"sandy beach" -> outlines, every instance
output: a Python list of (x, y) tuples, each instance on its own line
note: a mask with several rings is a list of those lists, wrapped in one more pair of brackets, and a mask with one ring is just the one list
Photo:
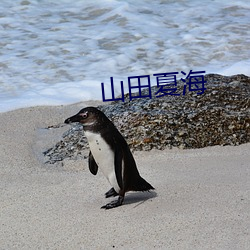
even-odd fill
[(66, 160), (61, 165), (43, 164), (42, 152), (56, 143), (69, 127), (47, 130), (46, 127), (60, 123), (86, 106), (97, 105), (97, 102), (86, 102), (68, 106), (27, 108), (0, 114), (1, 139), (0, 150), (0, 249), (115, 249), (249, 249), (250, 243), (250, 143), (237, 146), (217, 146), (190, 150), (170, 149), (162, 151), (154, 150), (147, 152), (133, 152), (141, 175), (155, 187), (155, 191), (148, 193), (127, 193), (123, 206), (108, 211), (99, 208), (108, 202), (103, 195), (110, 187), (107, 181), (100, 171), (95, 177), (88, 170), (87, 160), (76, 161)]

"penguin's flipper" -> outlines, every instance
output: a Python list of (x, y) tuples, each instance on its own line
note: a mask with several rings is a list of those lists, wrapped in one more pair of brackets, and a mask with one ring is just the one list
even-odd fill
[(106, 198), (113, 197), (117, 196), (119, 194), (114, 190), (116, 189), (112, 188), (107, 192), (106, 191), (105, 196)]
[(97, 165), (93, 156), (90, 150), (89, 155), (89, 160), (88, 158), (89, 168), (90, 172), (94, 175), (96, 175), (98, 170), (98, 165)]
[(117, 181), (118, 184), (121, 190), (123, 190), (123, 186), (122, 173), (122, 149), (120, 147), (116, 146), (115, 149), (114, 166), (115, 164), (115, 173)]

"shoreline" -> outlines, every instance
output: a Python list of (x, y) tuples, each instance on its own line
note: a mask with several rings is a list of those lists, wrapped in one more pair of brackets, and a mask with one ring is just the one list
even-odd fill
[(95, 177), (88, 170), (87, 159), (79, 160), (65, 160), (63, 165), (44, 165), (37, 157), (41, 151), (56, 142), (66, 128), (46, 130), (47, 135), (38, 132), (48, 126), (63, 122), (65, 118), (76, 112), (85, 105), (100, 105), (96, 102), (85, 102), (73, 105), (63, 106), (45, 106), (21, 109), (0, 114), (1, 139), (0, 162), (1, 213), (0, 246), (4, 249), (94, 249), (136, 249), (140, 248), (147, 249), (213, 249), (246, 249), (250, 241), (249, 229), (250, 210), (249, 195), (250, 185), (249, 181), (250, 143), (234, 146), (217, 146), (198, 149), (172, 149), (144, 151), (137, 151), (133, 153), (141, 175), (156, 188), (155, 192), (145, 193), (128, 193), (125, 197), (124, 205), (118, 208), (106, 211), (99, 208), (107, 202), (103, 195), (110, 187), (100, 171)]

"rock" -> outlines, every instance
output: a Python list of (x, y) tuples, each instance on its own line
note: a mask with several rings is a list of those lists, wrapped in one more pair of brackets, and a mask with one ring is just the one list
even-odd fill
[[(173, 96), (169, 95), (158, 98), (152, 95), (152, 99), (148, 98), (140, 98), (129, 101), (128, 94), (125, 102), (119, 101), (98, 107), (112, 120), (119, 130), (124, 136), (132, 150), (146, 150), (157, 149), (162, 150), (166, 148), (178, 147), (183, 149), (192, 148), (198, 148), (217, 145), (238, 145), (244, 143), (250, 142), (250, 78), (243, 75), (237, 75), (229, 77), (213, 74), (205, 75), (206, 87), (204, 94), (198, 95), (195, 91), (187, 92), (185, 96)], [(62, 140), (53, 147), (44, 152), (47, 162), (52, 163), (68, 158), (71, 159), (87, 157), (87, 151), (88, 145), (82, 129), (81, 125), (75, 123), (63, 136)], [(153, 93), (157, 93), (157, 86), (151, 88)], [(178, 81), (178, 86), (182, 87), (184, 82)]]

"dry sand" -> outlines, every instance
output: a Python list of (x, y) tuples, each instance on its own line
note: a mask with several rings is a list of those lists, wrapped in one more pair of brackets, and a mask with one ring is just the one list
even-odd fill
[(209, 148), (190, 150), (173, 150), (142, 152), (135, 152), (134, 155), (141, 175), (156, 188), (155, 192), (145, 193), (127, 193), (123, 206), (109, 210), (101, 210), (101, 206), (107, 203), (104, 194), (110, 187), (101, 172), (94, 176), (88, 171), (87, 160), (77, 161), (65, 161), (63, 165), (44, 165), (41, 161), (41, 152), (51, 146), (60, 139), (61, 135), (68, 127), (49, 130), (42, 129), (47, 126), (59, 123), (85, 106), (92, 103), (83, 103), (74, 105), (55, 107), (39, 107), (22, 109), (0, 114), (1, 140), (0, 149), (0, 249), (10, 250), (17, 249), (141, 249), (250, 249), (250, 144), (241, 145), (236, 147), (228, 146), (224, 147), (218, 146)]

